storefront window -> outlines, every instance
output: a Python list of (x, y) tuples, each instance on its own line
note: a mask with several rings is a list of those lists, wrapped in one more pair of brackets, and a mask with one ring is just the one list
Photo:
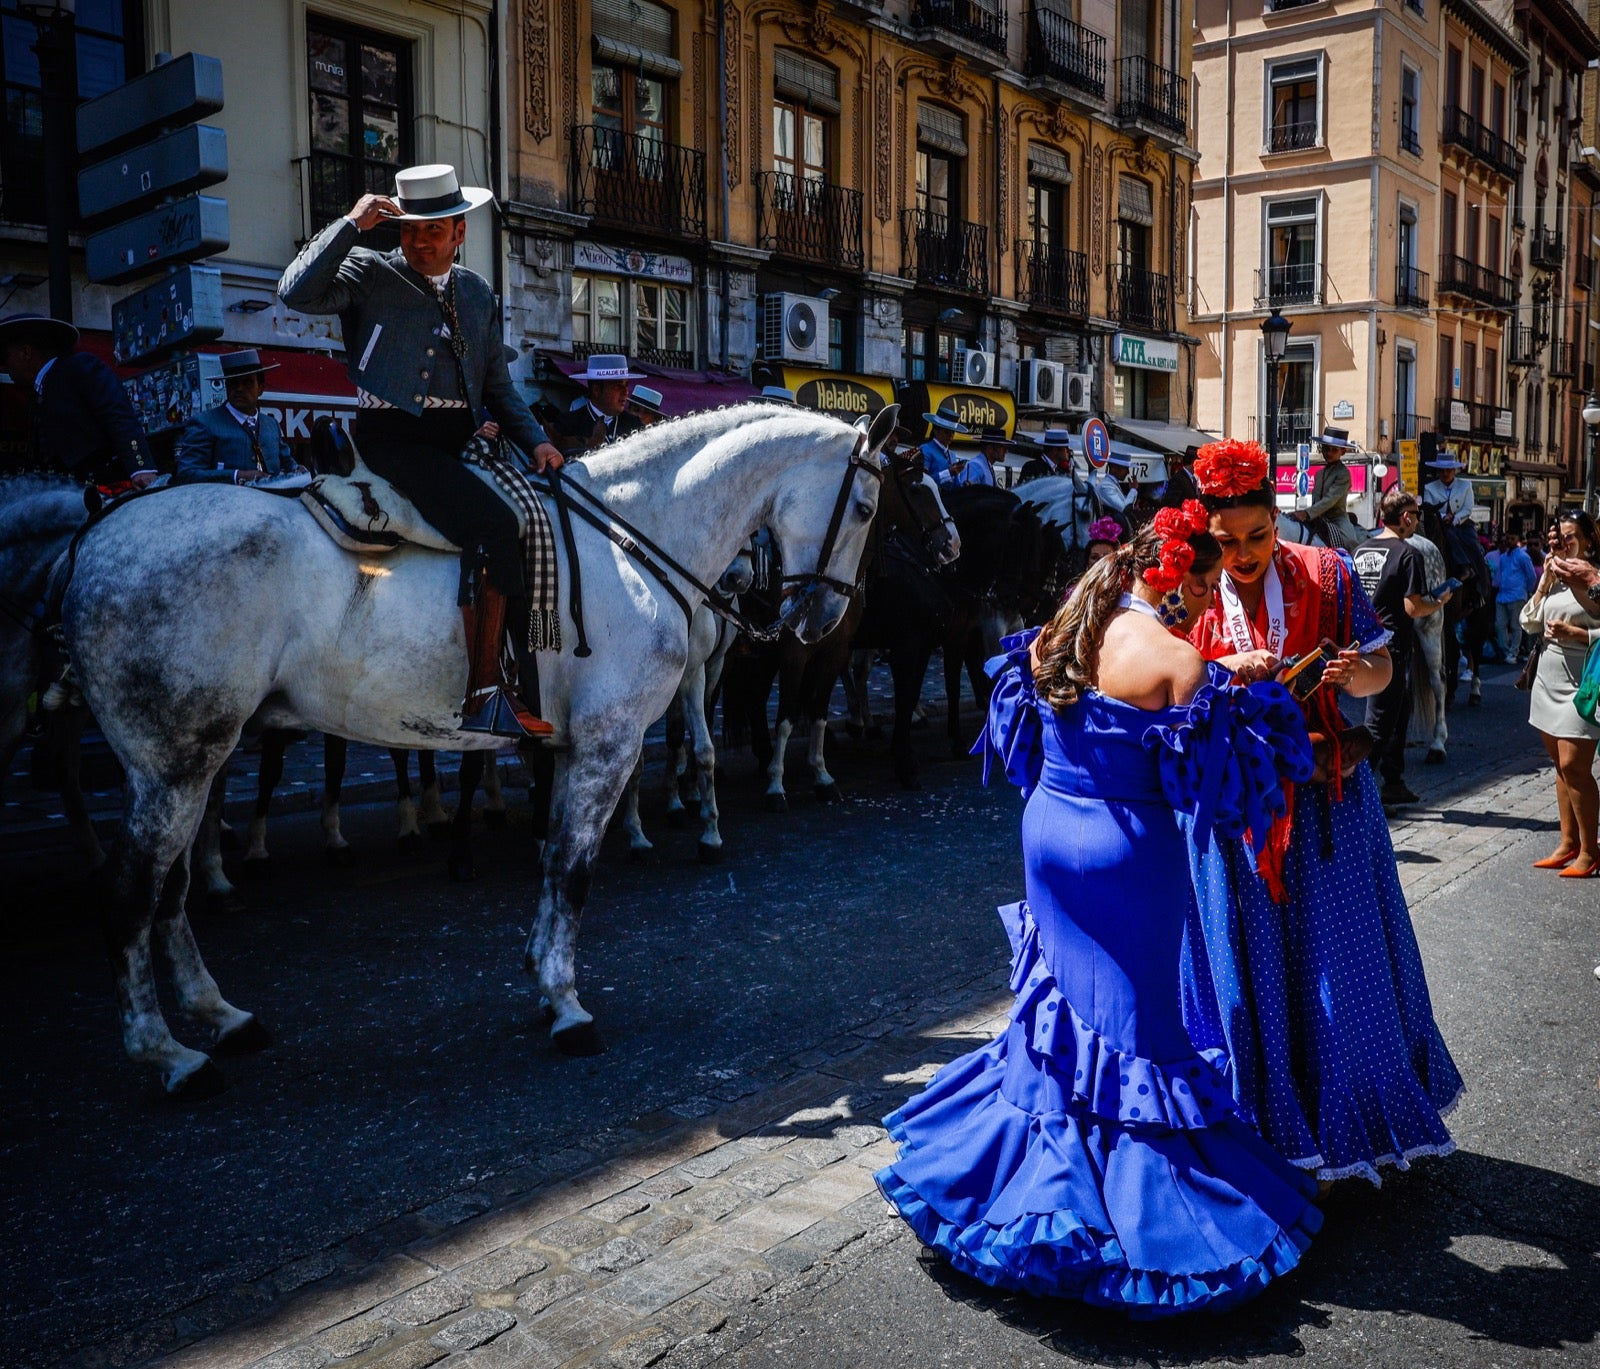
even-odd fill
[(573, 283), (573, 338), (575, 346), (591, 350), (622, 349), (622, 306), (621, 281), (611, 278), (575, 275)]
[(574, 354), (581, 357), (596, 351), (621, 351), (632, 359), (666, 367), (690, 369), (695, 363), (690, 291), (687, 287), (655, 281), (627, 282), (617, 277), (574, 273), (572, 313)]
[(1171, 378), (1169, 373), (1128, 367), (1114, 367), (1113, 372), (1113, 413), (1119, 417), (1167, 422), (1170, 417), (1170, 396)]
[(638, 358), (662, 365), (687, 368), (694, 364), (690, 348), (689, 315), (689, 292), (682, 287), (653, 283), (636, 283), (632, 286), (634, 337), (632, 351)]
[(386, 35), (311, 16), (307, 22), (308, 63), (312, 152), (310, 160), (312, 222), (316, 230), (344, 214), (364, 193), (392, 193), (395, 171), (413, 160), (410, 103), (410, 44)]

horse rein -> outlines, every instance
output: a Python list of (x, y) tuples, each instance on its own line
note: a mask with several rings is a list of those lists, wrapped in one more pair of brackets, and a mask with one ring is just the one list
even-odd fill
[[(861, 593), (859, 583), (846, 582), (827, 574), (853, 489), (857, 470), (865, 471), (881, 483), (884, 478), (883, 468), (876, 459), (866, 456), (866, 433), (858, 433), (819, 553), (817, 569), (809, 575), (783, 576), (780, 585), (801, 584), (802, 588), (792, 593), (804, 594), (820, 585), (830, 588), (852, 600)], [(791, 592), (785, 589), (780, 597), (787, 598)]]

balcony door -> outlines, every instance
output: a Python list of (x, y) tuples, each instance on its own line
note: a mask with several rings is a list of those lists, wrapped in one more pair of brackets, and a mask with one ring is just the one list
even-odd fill
[(966, 148), (964, 123), (957, 113), (930, 105), (920, 105), (918, 111), (918, 139), (916, 169), (916, 245), (919, 279), (958, 286), (968, 277), (964, 246), (963, 187)]
[(821, 246), (818, 238), (827, 232), (827, 190), (830, 179), (830, 142), (828, 120), (798, 104), (779, 99), (773, 107), (773, 169), (776, 174), (773, 195), (780, 241)]
[(1418, 435), (1415, 413), (1416, 354), (1414, 349), (1400, 344), (1396, 350), (1395, 391), (1395, 434), (1397, 439), (1416, 439)]
[(1267, 275), (1265, 295), (1268, 303), (1274, 305), (1314, 302), (1317, 297), (1319, 250), (1318, 199), (1314, 196), (1269, 203), (1267, 207)]

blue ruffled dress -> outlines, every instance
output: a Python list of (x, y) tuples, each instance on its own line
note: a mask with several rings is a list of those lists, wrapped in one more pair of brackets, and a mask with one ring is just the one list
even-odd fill
[(1028, 794), (1022, 829), (1027, 901), (999, 910), (1013, 948), (1011, 984), (1017, 995), (1008, 1029), (989, 1045), (950, 1064), (884, 1124), (902, 1149), (876, 1181), (921, 1240), (966, 1273), (997, 1287), (1077, 1299), (1144, 1318), (1235, 1305), (1294, 1267), (1320, 1222), (1313, 1182), (1274, 1153), (1238, 1114), (1218, 1059), (1196, 1052), (1183, 1026), (1178, 974), (1181, 937), (1192, 897), (1184, 839), (1174, 810), (1188, 809), (1221, 834), (1264, 833), (1284, 804), (1279, 772), (1303, 779), (1313, 764), (1301, 713), (1280, 686), (1233, 687), (1220, 667), (1190, 704), (1150, 713), (1092, 692), (1059, 714), (1035, 696), (1027, 654), (1031, 633), (1006, 639), (984, 739), (985, 780), (995, 764)]

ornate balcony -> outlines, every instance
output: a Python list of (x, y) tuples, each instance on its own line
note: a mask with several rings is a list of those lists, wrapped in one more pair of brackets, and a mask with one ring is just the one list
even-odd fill
[(902, 274), (922, 284), (965, 293), (988, 295), (988, 230), (984, 225), (969, 223), (919, 209), (902, 212)]
[(1535, 227), (1529, 236), (1529, 259), (1534, 266), (1546, 269), (1558, 269), (1563, 263), (1563, 243), (1558, 229)]
[(1452, 295), (1468, 301), (1474, 306), (1492, 312), (1507, 312), (1513, 307), (1515, 295), (1515, 283), (1508, 277), (1453, 253), (1443, 253), (1440, 262), (1438, 288), (1440, 295)]
[(1277, 265), (1256, 269), (1255, 304), (1257, 308), (1299, 305), (1319, 304), (1323, 302), (1323, 273), (1320, 263), (1311, 262)]
[(976, 46), (987, 49), (1003, 57), (1007, 50), (1007, 14), (1001, 0), (986, 3), (982, 0), (914, 0), (910, 21), (914, 28), (947, 33)]
[(1044, 243), (1025, 240), (1018, 243), (1017, 280), (1017, 298), (1036, 310), (1083, 318), (1088, 314), (1088, 268), (1085, 254)]
[(1530, 325), (1517, 325), (1508, 331), (1508, 350), (1506, 359), (1507, 365), (1515, 367), (1528, 367), (1536, 363), (1539, 347), (1538, 337)]
[(1290, 123), (1274, 123), (1269, 130), (1266, 150), (1270, 153), (1280, 153), (1305, 150), (1319, 147), (1321, 143), (1319, 122), (1315, 119)]
[(1107, 73), (1106, 38), (1073, 22), (1069, 14), (1046, 3), (1034, 3), (1029, 12), (1025, 68), (1030, 76), (1053, 80), (1097, 99), (1104, 99)]
[(1572, 379), (1576, 374), (1576, 348), (1573, 342), (1554, 341), (1550, 344), (1549, 359), (1547, 370), (1550, 377)]
[(1118, 117), (1141, 121), (1163, 130), (1181, 139), (1186, 136), (1188, 90), (1181, 76), (1143, 57), (1127, 57), (1119, 61), (1119, 97), (1116, 112)]
[(1113, 268), (1111, 305), (1113, 317), (1121, 324), (1163, 332), (1170, 331), (1172, 326), (1172, 301), (1171, 278), (1166, 275), (1126, 266), (1119, 265)]
[(1479, 438), (1505, 442), (1514, 440), (1514, 416), (1512, 410), (1485, 403), (1475, 401), (1468, 404), (1472, 436)]
[(590, 125), (573, 127), (571, 210), (607, 225), (677, 238), (704, 238), (705, 232), (706, 185), (703, 153), (641, 135), (630, 135), (616, 129)]
[(758, 246), (781, 257), (858, 272), (864, 267), (862, 194), (858, 191), (786, 173), (764, 172), (755, 176), (758, 196)]
[(1403, 308), (1427, 308), (1429, 304), (1429, 275), (1417, 268), (1401, 265), (1396, 268), (1396, 306)]
[(1322, 429), (1318, 415), (1311, 411), (1280, 410), (1277, 416), (1276, 439), (1273, 443), (1269, 425), (1265, 416), (1250, 416), (1248, 430), (1251, 439), (1267, 446), (1274, 446), (1278, 452), (1292, 451), (1300, 442), (1311, 442)]
[(1496, 173), (1507, 178), (1515, 178), (1520, 170), (1515, 146), (1458, 106), (1445, 106), (1442, 117), (1441, 136), (1445, 145), (1459, 148)]

